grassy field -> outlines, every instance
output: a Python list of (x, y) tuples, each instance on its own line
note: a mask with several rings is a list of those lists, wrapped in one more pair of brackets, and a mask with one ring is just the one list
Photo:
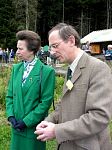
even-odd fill
[[(10, 72), (10, 68), (6, 68), (6, 70), (3, 66), (2, 69), (0, 66), (0, 150), (9, 150), (10, 136), (10, 126), (8, 122), (7, 121), (5, 114), (5, 98), (7, 86), (8, 81), (6, 80), (9, 79)], [(61, 95), (62, 87), (64, 79), (61, 77), (57, 77), (56, 80), (55, 97), (55, 98), (53, 99), (58, 100)], [(50, 141), (48, 141), (47, 144), (47, 150), (55, 150), (56, 146), (56, 141), (54, 140)], [(109, 126), (110, 131), (111, 139), (112, 137), (112, 124), (111, 122)], [(110, 61), (108, 65), (111, 67), (112, 66), (112, 62), (111, 64)], [(50, 112), (53, 111), (53, 107), (51, 107)], [(54, 102), (57, 103), (57, 101)]]
[[(10, 131), (11, 133), (10, 129), (11, 131), (10, 125), (7, 121), (5, 114), (5, 110), (3, 111), (2, 109), (0, 112), (0, 150), (9, 150), (10, 140)], [(56, 141), (54, 140), (50, 141), (48, 141), (46, 145), (47, 145), (47, 150), (55, 150), (56, 148)]]
[[(5, 111), (5, 99), (7, 87), (8, 82), (11, 70), (11, 66), (8, 67), (0, 66), (0, 150), (9, 150), (10, 138), (10, 129), (11, 131), (10, 125), (7, 120), (6, 118)], [(62, 87), (64, 82), (64, 78), (62, 77), (56, 77), (55, 95), (54, 100), (55, 98), (55, 103), (57, 103), (57, 101), (61, 95)], [(47, 144), (47, 150), (54, 150), (56, 147), (56, 141), (54, 140), (50, 141), (48, 141)], [(53, 106), (51, 106), (50, 111), (51, 113), (53, 110)]]
[[(0, 111), (0, 150), (9, 150), (10, 136), (10, 128), (11, 130), (10, 126), (7, 121), (5, 115), (5, 111)], [(55, 150), (56, 148), (56, 141), (54, 140), (50, 141), (48, 141), (47, 144), (47, 150)], [(111, 122), (109, 127), (110, 129), (111, 139), (112, 137), (112, 123)]]

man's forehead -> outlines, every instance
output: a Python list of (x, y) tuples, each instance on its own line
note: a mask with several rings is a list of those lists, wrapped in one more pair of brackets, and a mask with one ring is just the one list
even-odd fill
[(60, 39), (61, 39), (59, 35), (59, 31), (57, 30), (53, 31), (52, 31), (49, 36), (49, 42), (52, 42), (50, 43), (54, 42), (53, 43), (55, 42)]
[(52, 36), (59, 36), (59, 30), (55, 30), (51, 32), (49, 36), (50, 39)]

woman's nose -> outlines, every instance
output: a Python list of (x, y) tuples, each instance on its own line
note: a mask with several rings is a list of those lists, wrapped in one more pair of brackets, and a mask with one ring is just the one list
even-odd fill
[(19, 54), (19, 50), (17, 48), (16, 55)]

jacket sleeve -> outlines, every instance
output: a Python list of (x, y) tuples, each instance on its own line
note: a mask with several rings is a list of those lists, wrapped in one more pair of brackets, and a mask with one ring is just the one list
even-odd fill
[(66, 123), (56, 124), (55, 128), (56, 138), (59, 144), (60, 143), (65, 141), (74, 140), (79, 140), (90, 137), (93, 135), (97, 134), (103, 130), (107, 127), (112, 114), (112, 88), (111, 90), (112, 84), (112, 77), (110, 69), (105, 63), (101, 62), (99, 64), (95, 65), (90, 76), (90, 81), (87, 94), (87, 97), (85, 109), (85, 114), (81, 115), (80, 118), (65, 122)]
[(8, 86), (6, 97), (6, 111), (7, 117), (14, 116), (14, 112), (13, 103), (13, 73), (14, 69), (12, 67), (12, 71), (11, 76), (9, 81)]
[(35, 125), (41, 121), (45, 119), (43, 118), (45, 118), (52, 103), (54, 96), (55, 79), (55, 73), (54, 69), (46, 70), (45, 72), (44, 68), (45, 69), (43, 66), (42, 76), (41, 87), (41, 91), (40, 102), (37, 107), (28, 114), (23, 120), (25, 123), (27, 127), (31, 127)]
[(60, 114), (61, 110), (61, 101), (59, 101), (59, 102), (56, 106), (56, 107), (55, 111), (48, 115), (49, 116), (45, 118), (45, 121), (51, 122), (57, 124), (59, 123), (59, 119), (61, 116), (60, 117), (61, 113)]
[[(54, 111), (45, 118), (45, 121), (51, 122), (57, 124), (60, 122), (61, 122), (62, 118), (61, 113), (62, 115), (61, 101), (60, 99), (56, 106)], [(66, 85), (66, 76), (65, 79), (63, 87), (63, 91), (64, 93), (64, 89)]]

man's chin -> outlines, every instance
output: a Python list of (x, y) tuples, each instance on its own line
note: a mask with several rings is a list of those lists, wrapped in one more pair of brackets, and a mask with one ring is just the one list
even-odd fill
[(61, 59), (58, 59), (60, 63), (64, 63), (65, 61)]
[(61, 56), (57, 56), (57, 58), (55, 58), (61, 62), (63, 62), (64, 61), (62, 57)]

